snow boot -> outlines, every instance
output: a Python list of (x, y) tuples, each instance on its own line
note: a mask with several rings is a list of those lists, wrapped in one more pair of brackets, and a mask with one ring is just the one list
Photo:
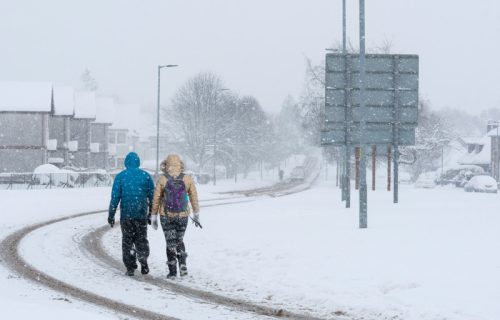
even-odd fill
[(178, 255), (179, 268), (179, 272), (181, 277), (188, 275), (187, 267), (186, 264), (186, 260), (187, 254), (184, 252), (182, 252), (182, 253)]
[(172, 264), (168, 263), (169, 273), (167, 276), (167, 279), (172, 279), (176, 277), (177, 275), (177, 269), (176, 264)]
[(135, 270), (136, 269), (127, 269), (126, 273), (124, 274), (131, 277), (132, 276), (134, 276)]
[(149, 268), (147, 263), (143, 263), (145, 264), (141, 264), (141, 274), (145, 275), (149, 273)]
[(185, 264), (181, 264), (183, 265), (180, 265), (180, 270), (179, 272), (181, 277), (188, 275), (187, 266)]

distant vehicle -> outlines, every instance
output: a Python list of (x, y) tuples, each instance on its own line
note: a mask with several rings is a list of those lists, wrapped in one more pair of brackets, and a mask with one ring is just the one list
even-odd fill
[(193, 171), (187, 170), (183, 173), (186, 175), (188, 175), (197, 183), (202, 184), (206, 184), (211, 180), (211, 176), (207, 173), (197, 173)]
[(477, 175), (475, 176), (474, 176), (465, 184), (464, 189), (467, 192), (478, 192), (493, 193), (497, 193), (498, 189), (497, 183), (495, 179), (492, 177), (488, 175)]
[(471, 177), (475, 175), (484, 174), (484, 170), (482, 167), (475, 165), (458, 165), (450, 168), (446, 168), (442, 174), (436, 179), (437, 184), (442, 185), (452, 184), (458, 187), (463, 187), (469, 181)]
[(412, 181), (410, 173), (401, 171), (403, 172), (399, 172), (399, 177), (398, 182), (402, 184), (410, 184)]
[(418, 188), (433, 188), (437, 187), (435, 182), (436, 176), (435, 172), (426, 172), (421, 174), (420, 174), (416, 182), (415, 183), (415, 187)]
[(44, 164), (35, 168), (33, 172), (32, 179), (35, 183), (43, 185), (61, 186), (72, 187), (76, 184), (76, 182), (79, 177), (79, 173), (69, 170), (65, 169), (61, 169), (51, 164)]
[(290, 180), (293, 181), (301, 181), (305, 179), (305, 170), (303, 166), (295, 166), (297, 167), (293, 168), (290, 174)]

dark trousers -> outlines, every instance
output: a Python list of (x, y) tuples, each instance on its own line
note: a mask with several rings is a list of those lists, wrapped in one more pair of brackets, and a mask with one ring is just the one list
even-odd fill
[(160, 220), (164, 234), (166, 242), (166, 251), (168, 263), (169, 266), (176, 266), (177, 262), (177, 258), (179, 261), (179, 265), (185, 265), (187, 255), (184, 244), (183, 239), (187, 227), (188, 221), (188, 217), (183, 218), (177, 217), (173, 218), (165, 216), (161, 216)]
[(123, 262), (128, 270), (137, 268), (136, 260), (139, 260), (139, 263), (146, 264), (149, 253), (149, 243), (147, 239), (147, 224), (146, 220), (123, 220), (120, 222), (122, 233), (122, 246)]

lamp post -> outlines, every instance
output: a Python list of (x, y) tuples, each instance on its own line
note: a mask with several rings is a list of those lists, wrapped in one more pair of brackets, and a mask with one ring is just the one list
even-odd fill
[[(214, 187), (216, 184), (216, 143), (217, 131), (216, 120), (216, 116), (215, 109), (214, 111), (213, 109), (213, 128), (214, 126), (213, 131), (214, 131), (213, 136), (213, 183)], [(230, 89), (224, 88), (220, 88), (216, 90), (215, 94), (214, 110), (216, 107), (217, 107), (218, 93), (222, 91), (227, 91)]]
[(159, 161), (160, 137), (159, 135), (160, 131), (159, 126), (160, 128), (160, 81), (161, 69), (166, 68), (176, 67), (179, 65), (174, 65), (168, 64), (170, 65), (158, 65), (158, 82), (157, 103), (157, 126), (156, 149), (156, 162), (155, 177), (157, 180), (159, 173)]
[[(236, 184), (237, 182), (238, 168), (237, 164), (238, 160), (238, 154), (239, 148), (238, 141), (233, 141), (234, 147), (234, 151), (235, 155), (234, 156), (234, 167), (235, 175), (234, 180)], [(245, 108), (245, 110), (236, 120), (235, 118), (235, 123), (240, 121), (244, 115), (245, 116), (247, 113), (247, 109)], [(242, 102), (241, 105), (245, 107), (247, 106), (249, 105), (249, 102)]]

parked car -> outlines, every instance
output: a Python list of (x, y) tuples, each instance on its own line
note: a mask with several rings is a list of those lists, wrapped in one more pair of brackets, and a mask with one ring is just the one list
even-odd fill
[(495, 179), (492, 177), (488, 175), (477, 175), (475, 176), (474, 176), (465, 184), (464, 189), (467, 192), (480, 192), (493, 193), (497, 193), (498, 189), (497, 183)]
[(482, 167), (475, 165), (459, 165), (447, 168), (446, 168), (442, 174), (436, 179), (436, 183), (440, 185), (444, 185), (451, 184), (455, 185), (457, 187), (463, 187), (469, 181), (472, 176), (477, 175), (484, 174), (484, 170)]
[(420, 174), (418, 178), (415, 183), (415, 187), (418, 188), (435, 188), (436, 184), (435, 182), (436, 178), (436, 173), (434, 172), (425, 172), (421, 174)]
[(76, 185), (80, 173), (65, 169), (61, 169), (51, 164), (44, 164), (35, 168), (33, 172), (32, 179), (36, 184), (54, 186), (72, 187)]
[(187, 170), (184, 172), (187, 176), (188, 175), (197, 183), (202, 184), (206, 184), (211, 180), (211, 176), (207, 173), (197, 173), (193, 171), (189, 170)]
[(412, 182), (412, 178), (410, 173), (404, 171), (400, 171), (399, 173), (399, 177), (398, 182), (401, 184), (411, 184)]
[(293, 181), (301, 181), (305, 179), (305, 170), (303, 166), (297, 166), (293, 168), (290, 174), (290, 180)]

